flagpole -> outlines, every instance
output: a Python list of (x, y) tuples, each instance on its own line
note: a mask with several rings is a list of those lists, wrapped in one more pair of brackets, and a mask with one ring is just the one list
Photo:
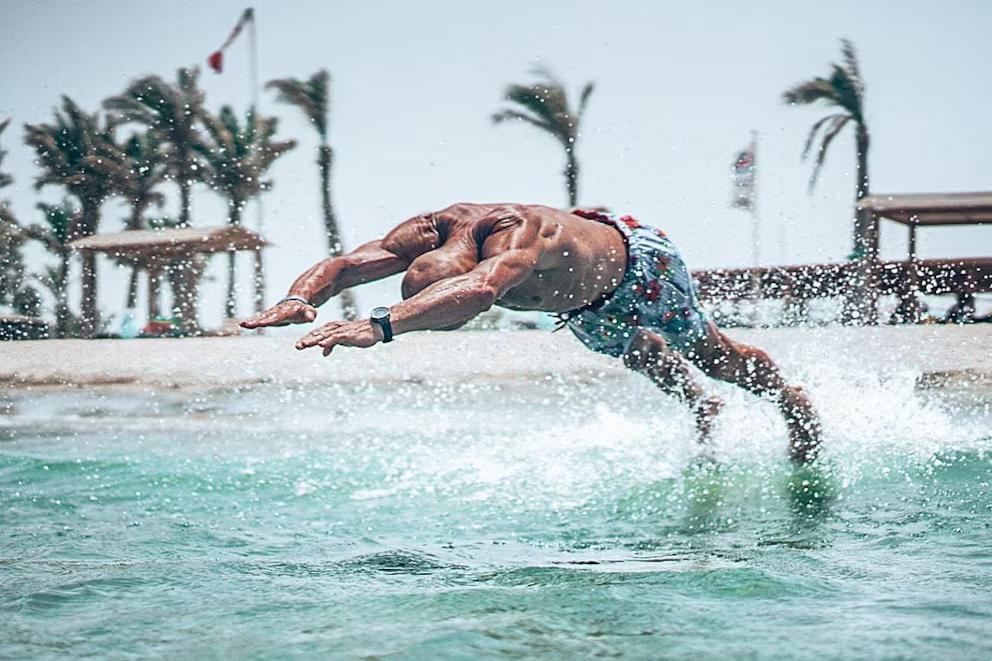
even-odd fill
[[(248, 21), (249, 34), (250, 86), (251, 111), (256, 117), (259, 110), (259, 99), (258, 90), (259, 86), (258, 77), (258, 49), (256, 27), (256, 22), (253, 8), (249, 8), (245, 11), (250, 12), (251, 20)], [(256, 205), (258, 230), (259, 234), (262, 234), (264, 229), (264, 220), (261, 193), (257, 197), (257, 207)]]
[(756, 154), (758, 138), (758, 131), (751, 131), (751, 150), (754, 167), (753, 181), (751, 189), (752, 236), (752, 266), (757, 268), (760, 264), (761, 253), (760, 248), (760, 221), (758, 212), (757, 197), (757, 161)]
[(751, 197), (750, 204), (752, 219), (752, 271), (751, 284), (754, 303), (752, 311), (752, 325), (757, 327), (759, 320), (759, 305), (761, 298), (761, 277), (759, 271), (761, 258), (760, 243), (760, 218), (758, 213), (757, 196), (757, 154), (758, 132), (752, 129), (750, 147), (752, 159), (752, 180), (750, 192)]
[(258, 103), (258, 53), (256, 27), (253, 8), (249, 8), (252, 17), (249, 23), (250, 64), (251, 82), (250, 80), (251, 87), (250, 94), (252, 107), (257, 109)]
[[(251, 88), (250, 93), (252, 115), (257, 118), (259, 111), (258, 47), (256, 27), (256, 20), (253, 7), (246, 10), (252, 14), (249, 23), (250, 81)], [(263, 310), (265, 297), (265, 285), (264, 274), (260, 269), (256, 269), (254, 276), (254, 292), (255, 296), (254, 307), (256, 313)], [(264, 211), (261, 190), (256, 200), (257, 231), (264, 239)]]

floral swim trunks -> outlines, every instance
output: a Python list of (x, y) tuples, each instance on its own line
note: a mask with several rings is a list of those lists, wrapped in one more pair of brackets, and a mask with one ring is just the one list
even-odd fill
[(691, 276), (675, 246), (661, 230), (640, 224), (630, 216), (617, 217), (593, 211), (573, 210), (573, 214), (614, 226), (624, 235), (628, 251), (628, 264), (623, 278), (616, 290), (606, 297), (587, 306), (561, 315), (566, 326), (591, 350), (618, 358), (626, 352), (638, 329), (644, 328), (660, 334), (672, 349), (683, 353), (706, 335), (709, 322), (700, 302)]

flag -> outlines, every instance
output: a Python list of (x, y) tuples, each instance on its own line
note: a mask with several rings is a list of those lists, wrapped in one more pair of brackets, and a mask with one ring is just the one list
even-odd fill
[(219, 74), (223, 72), (223, 55), (225, 50), (234, 42), (248, 22), (254, 20), (253, 8), (246, 8), (228, 37), (221, 47), (210, 55), (207, 60), (209, 67)]
[(748, 147), (738, 152), (731, 169), (731, 176), (733, 187), (731, 206), (748, 211), (754, 211), (755, 193), (755, 152), (753, 141)]

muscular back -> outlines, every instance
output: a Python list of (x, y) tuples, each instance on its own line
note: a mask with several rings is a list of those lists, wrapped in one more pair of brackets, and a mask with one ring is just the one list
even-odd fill
[(381, 241), (382, 248), (400, 257), (409, 264), (401, 286), (404, 299), (409, 298), (434, 283), (473, 271), (482, 261), (512, 251), (533, 262), (532, 269), (526, 279), (504, 292), (497, 302), (501, 306), (516, 309), (562, 312), (583, 306), (615, 288), (624, 274), (626, 253), (622, 237), (614, 228), (545, 206), (508, 204), (456, 204), (441, 211), (412, 218), (398, 226)]

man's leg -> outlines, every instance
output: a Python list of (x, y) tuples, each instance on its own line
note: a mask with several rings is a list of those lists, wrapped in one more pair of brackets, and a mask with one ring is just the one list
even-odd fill
[(768, 395), (774, 398), (787, 424), (790, 434), (790, 457), (804, 463), (814, 459), (820, 442), (821, 428), (819, 420), (808, 398), (801, 387), (787, 384), (773, 360), (761, 349), (733, 341), (721, 332), (711, 322), (708, 336), (685, 355), (708, 376), (736, 385), (758, 395)]
[(693, 378), (685, 361), (670, 349), (662, 337), (654, 333), (640, 329), (623, 357), (625, 366), (632, 370), (647, 376), (664, 392), (674, 396), (688, 405), (693, 413), (701, 441), (708, 440), (713, 420), (723, 406), (723, 402), (718, 397), (707, 397), (700, 386)]

